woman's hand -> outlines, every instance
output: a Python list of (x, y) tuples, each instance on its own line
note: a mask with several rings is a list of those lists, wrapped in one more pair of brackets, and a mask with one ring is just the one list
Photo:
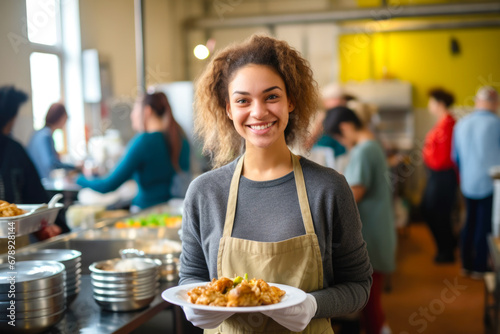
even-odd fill
[(36, 232), (35, 233), (36, 236), (40, 241), (45, 240), (58, 235), (61, 234), (61, 230), (62, 231), (60, 227), (56, 225), (49, 225)]
[(191, 322), (194, 326), (199, 327), (205, 329), (212, 329), (217, 327), (225, 320), (234, 314), (230, 312), (221, 312), (207, 311), (196, 309), (190, 307), (184, 306), (183, 310), (186, 316), (186, 319)]
[(287, 308), (262, 312), (265, 315), (271, 318), (278, 323), (293, 332), (300, 332), (304, 330), (310, 322), (316, 313), (317, 307), (317, 303), (315, 298), (311, 294), (307, 294), (306, 299), (301, 303), (295, 306)]

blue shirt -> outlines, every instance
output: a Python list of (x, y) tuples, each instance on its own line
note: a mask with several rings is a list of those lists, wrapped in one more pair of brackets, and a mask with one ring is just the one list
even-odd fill
[(500, 165), (500, 118), (495, 114), (491, 112), (483, 110), (478, 110), (462, 118), (456, 125), (453, 132), (452, 151), (452, 158), (456, 163), (459, 169), (461, 185), (461, 190), (465, 197), (472, 199), (481, 199), (493, 194), (493, 181), (489, 174), (489, 169), (493, 166)]
[(40, 178), (47, 178), (50, 176), (50, 172), (54, 169), (62, 168), (67, 169), (74, 169), (74, 165), (66, 164), (61, 162), (55, 148), (54, 142), (52, 136), (52, 130), (48, 127), (44, 127), (33, 134), (28, 145), (27, 150), (39, 174)]
[[(138, 186), (138, 195), (133, 199), (132, 204), (137, 206), (142, 209), (168, 201), (171, 197), (170, 189), (175, 171), (170, 158), (170, 152), (166, 144), (163, 133), (159, 132), (143, 133), (138, 134), (132, 138), (127, 147), (125, 154), (114, 170), (106, 177), (93, 179), (89, 180), (82, 176), (77, 179), (77, 184), (94, 190), (103, 193), (112, 192), (129, 179), (134, 179)], [(184, 171), (189, 171), (190, 159), (189, 160), (190, 151), (189, 144), (186, 139), (183, 139), (179, 162), (180, 168)]]

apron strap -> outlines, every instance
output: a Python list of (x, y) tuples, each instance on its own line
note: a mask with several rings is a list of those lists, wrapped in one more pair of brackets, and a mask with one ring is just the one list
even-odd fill
[[(306, 234), (315, 234), (314, 227), (307, 194), (302, 168), (298, 157), (291, 152), (295, 180), (301, 212)], [(230, 237), (232, 233), (235, 216), (239, 183), (243, 167), (244, 156), (241, 156), (236, 166), (231, 182), (229, 193), (223, 236)]]
[(306, 190), (305, 182), (301, 165), (297, 156), (292, 153), (292, 159), (295, 179), (298, 196), (302, 217), (304, 224), (306, 234), (315, 234), (313, 222)]
[(229, 193), (225, 223), (224, 227), (223, 236), (230, 237), (232, 233), (235, 216), (239, 183), (241, 175), (243, 164), (244, 159), (244, 155), (242, 155), (236, 166), (231, 182)]

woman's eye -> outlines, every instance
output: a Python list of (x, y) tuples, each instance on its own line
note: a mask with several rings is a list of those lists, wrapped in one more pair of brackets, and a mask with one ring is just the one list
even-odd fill
[(240, 104), (244, 104), (249, 102), (245, 99), (239, 99), (235, 101), (237, 102), (236, 103)]
[(275, 94), (272, 94), (268, 96), (267, 99), (269, 100), (273, 100), (278, 98), (279, 96)]

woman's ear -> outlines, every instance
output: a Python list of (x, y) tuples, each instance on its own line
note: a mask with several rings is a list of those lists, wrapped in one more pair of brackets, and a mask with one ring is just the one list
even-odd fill
[(295, 108), (295, 107), (294, 103), (290, 100), (289, 99), (288, 112), (291, 113)]
[(231, 111), (230, 104), (229, 102), (226, 102), (226, 112), (227, 116), (231, 121), (232, 119), (232, 115)]

